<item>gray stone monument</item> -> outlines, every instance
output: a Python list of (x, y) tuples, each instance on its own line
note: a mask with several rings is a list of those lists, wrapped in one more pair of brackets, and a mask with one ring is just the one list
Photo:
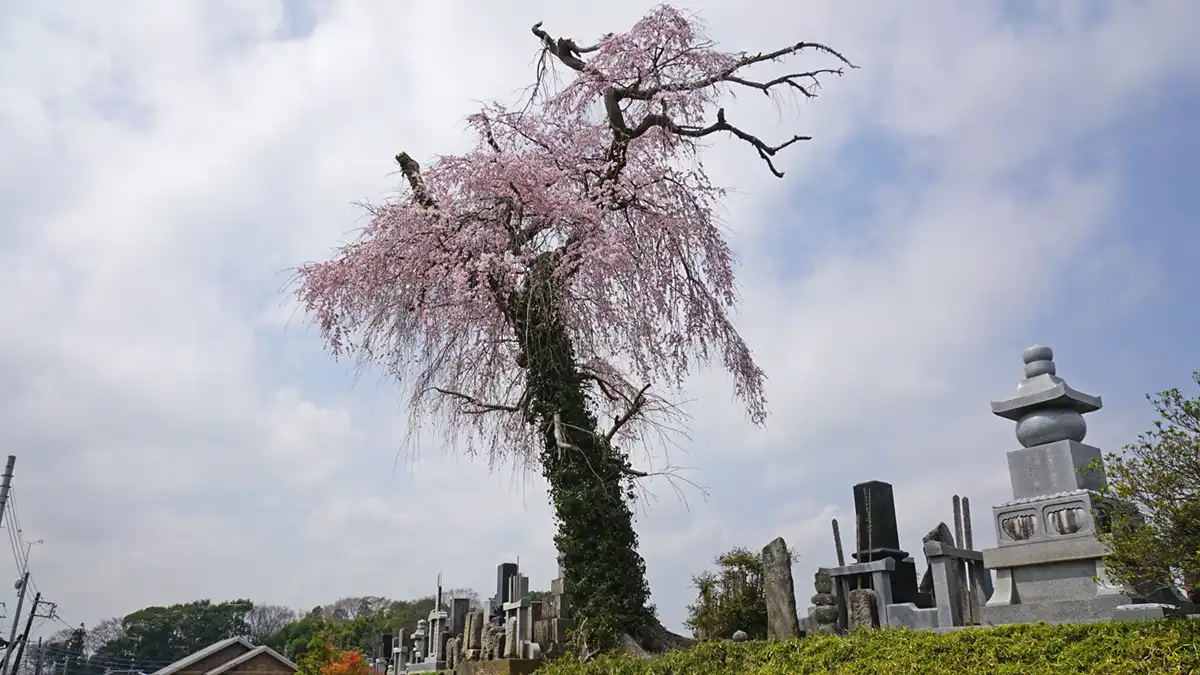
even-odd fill
[(439, 573), (434, 607), (428, 615), (428, 620), (419, 620), (413, 637), (420, 640), (422, 644), (420, 651), (414, 650), (412, 662), (407, 667), (407, 672), (420, 672), (439, 671), (446, 668), (447, 655), (446, 646), (450, 637), (449, 626), (449, 613), (444, 610), (441, 577)]
[(878, 611), (878, 599), (874, 590), (867, 588), (862, 588), (849, 591), (847, 602), (848, 606), (847, 610), (849, 627), (853, 629), (858, 628), (876, 628), (880, 626), (880, 619)]
[(792, 567), (791, 555), (783, 537), (778, 537), (766, 545), (762, 551), (763, 577), (768, 627), (768, 638), (780, 640), (788, 640), (799, 636), (801, 632), (797, 614)]
[(512, 600), (503, 604), (502, 608), (505, 613), (505, 645), (504, 650), (505, 658), (514, 659), (536, 659), (535, 652), (540, 656), (540, 650), (532, 646), (533, 622), (533, 609), (529, 592), (529, 578), (519, 573), (509, 579), (510, 587), (508, 595)]
[(812, 605), (809, 609), (805, 629), (809, 635), (826, 635), (836, 633), (839, 614), (837, 597), (834, 593), (834, 582), (827, 570), (819, 569), (814, 576), (814, 585), (815, 593), (811, 599)]
[(567, 644), (567, 632), (573, 624), (572, 615), (564, 572), (560, 563), (558, 577), (551, 581), (550, 594), (542, 604), (540, 616), (534, 618), (533, 641), (539, 645), (545, 657), (552, 658), (564, 652)]
[(482, 653), (482, 636), (486, 621), (486, 616), (483, 611), (477, 610), (471, 612), (468, 618), (467, 623), (465, 639), (464, 660), (480, 660)]
[(465, 634), (468, 616), (471, 610), (469, 598), (452, 598), (450, 606), (449, 629), (452, 635), (456, 637), (461, 637)]
[(409, 664), (414, 664), (423, 661), (426, 654), (427, 642), (427, 638), (426, 627), (427, 623), (425, 619), (419, 619), (415, 630), (412, 635), (412, 647), (409, 653)]
[(1057, 376), (1051, 348), (1038, 345), (1023, 351), (1025, 377), (1011, 396), (991, 404), (993, 414), (1016, 422), (1016, 437), (1022, 447), (1007, 454), (1013, 499), (992, 509), (998, 547), (983, 551), (984, 567), (997, 573), (994, 592), (981, 611), (981, 623), (994, 625), (1027, 622), (1068, 623), (1110, 620), (1116, 608), (1131, 602), (1124, 590), (1106, 581), (1103, 557), (1108, 551), (1096, 536), (1095, 515), (1108, 507), (1097, 494), (1106, 484), (1101, 449), (1083, 443), (1087, 429), (1083, 415), (1101, 409), (1101, 398), (1078, 392)]
[(888, 605), (912, 605), (925, 604), (925, 598), (918, 596), (915, 561), (908, 553), (900, 548), (892, 486), (882, 481), (868, 481), (854, 486), (856, 521), (856, 552), (852, 554), (858, 562), (824, 570), (833, 578), (839, 616), (837, 624), (839, 632), (849, 629), (850, 624), (847, 612), (850, 591), (866, 587), (873, 590), (877, 604), (876, 611), (880, 624), (885, 626), (892, 625), (888, 613)]
[[(914, 603), (891, 604), (886, 607), (890, 626), (945, 631), (976, 624), (973, 616), (974, 612), (992, 593), (991, 574), (984, 569), (982, 553), (972, 549), (970, 533), (969, 520), (961, 517), (959, 497), (954, 496), (956, 534), (944, 523), (940, 523), (923, 538), (923, 552), (929, 565), (921, 584), (920, 597), (933, 597), (934, 607), (920, 607)], [(962, 499), (960, 504), (967, 504), (967, 499)]]

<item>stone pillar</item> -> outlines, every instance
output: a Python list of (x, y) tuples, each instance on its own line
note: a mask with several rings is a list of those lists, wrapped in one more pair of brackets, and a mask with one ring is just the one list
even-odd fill
[(504, 657), (510, 659), (520, 658), (520, 648), (517, 631), (518, 629), (518, 617), (514, 614), (507, 618), (505, 623), (504, 646)]
[(464, 656), (464, 660), (479, 660), (482, 647), (481, 640), (485, 621), (486, 621), (484, 612), (480, 611), (474, 611), (469, 614), (465, 631)]
[(800, 628), (797, 613), (790, 555), (784, 539), (780, 537), (770, 542), (762, 549), (764, 585), (768, 623), (768, 638), (786, 640), (800, 636)]
[(877, 591), (870, 589), (854, 589), (848, 595), (848, 619), (850, 628), (876, 628), (880, 626), (879, 602)]
[(461, 637), (465, 633), (467, 618), (470, 611), (470, 600), (467, 598), (455, 598), (451, 600), (451, 606), (449, 624), (450, 632), (455, 636)]
[(409, 638), (404, 631), (399, 631), (397, 638), (397, 642), (396, 655), (395, 659), (397, 664), (397, 673), (403, 670), (402, 666), (409, 664), (410, 655)]
[(960, 596), (963, 589), (962, 567), (957, 560), (943, 553), (944, 544), (939, 541), (928, 541), (923, 548), (929, 561), (933, 586), (939, 591), (935, 595), (938, 623), (939, 627), (964, 626), (964, 616)]
[[(954, 536), (948, 525), (943, 522), (939, 522), (937, 526), (924, 536), (922, 539), (923, 544), (934, 541), (953, 546), (955, 542)], [(932, 567), (932, 562), (929, 557), (926, 553), (927, 569), (922, 577), (918, 587), (918, 594), (927, 595), (932, 598), (934, 594), (934, 587)]]
[(541, 604), (540, 615), (534, 618), (532, 641), (539, 644), (545, 658), (554, 658), (566, 650), (566, 634), (572, 624), (570, 603), (566, 581), (560, 565), (558, 578), (551, 580), (549, 597)]

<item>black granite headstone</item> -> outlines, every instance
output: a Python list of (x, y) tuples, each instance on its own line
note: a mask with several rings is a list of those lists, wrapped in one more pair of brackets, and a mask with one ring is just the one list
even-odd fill
[(497, 598), (503, 603), (512, 601), (509, 595), (510, 579), (518, 573), (518, 566), (514, 563), (503, 563), (497, 566)]
[(857, 522), (856, 533), (857, 544), (854, 556), (859, 562), (868, 562), (886, 557), (896, 557), (896, 553), (901, 551), (899, 543), (896, 514), (892, 486), (882, 481), (869, 481), (854, 486), (854, 499)]
[(891, 579), (893, 602), (897, 603), (914, 602), (918, 601), (916, 565), (907, 552), (900, 548), (897, 520), (892, 485), (881, 481), (868, 481), (854, 486), (855, 511), (858, 524), (856, 531), (857, 550), (852, 556), (861, 563), (891, 558), (896, 559), (896, 568)]
[(510, 580), (518, 574), (518, 567), (516, 563), (503, 563), (497, 566), (497, 584), (496, 595), (490, 599), (489, 606), (491, 616), (503, 616), (503, 612), (502, 607), (504, 603), (511, 601), (510, 594)]
[(462, 636), (465, 631), (467, 616), (470, 611), (470, 600), (467, 598), (452, 598), (450, 605), (450, 615), (449, 619), (450, 631), (454, 636)]

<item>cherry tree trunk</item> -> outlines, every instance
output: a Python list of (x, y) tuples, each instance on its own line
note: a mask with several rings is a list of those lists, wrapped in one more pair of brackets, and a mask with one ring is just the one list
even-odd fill
[(530, 421), (543, 431), (542, 465), (557, 523), (555, 542), (566, 579), (570, 585), (577, 627), (582, 630), (585, 643), (592, 648), (612, 646), (608, 641), (623, 633), (636, 636), (656, 621), (650, 604), (644, 561), (640, 555), (631, 506), (634, 496), (627, 457), (607, 443), (588, 404), (589, 388), (576, 363), (574, 348), (553, 302), (554, 282), (535, 273), (508, 312), (524, 355), (530, 398)]

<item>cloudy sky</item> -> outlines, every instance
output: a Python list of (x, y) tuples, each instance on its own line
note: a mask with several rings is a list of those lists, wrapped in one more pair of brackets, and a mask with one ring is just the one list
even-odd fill
[[(495, 564), (518, 557), (536, 589), (555, 576), (551, 518), (540, 479), (489, 470), (426, 438), (419, 455), (399, 454), (404, 438), (402, 392), (377, 375), (328, 360), (318, 337), (280, 295), (290, 266), (323, 257), (363, 222), (353, 201), (382, 198), (395, 186), (391, 158), (402, 149), (421, 159), (469, 147), (461, 119), (485, 99), (511, 100), (530, 80), (537, 47), (530, 24), (583, 40), (628, 27), (652, 5), (642, 0), (576, 4), (538, 0), (157, 0), (108, 2), (4, 2), (0, 14), (0, 439), (17, 460), (13, 493), (24, 541), (38, 541), (29, 559), (36, 583), (67, 623), (92, 622), (154, 604), (242, 597), (305, 608), (348, 595), (418, 596), (431, 592), (437, 575), (489, 595)], [(1020, 377), (1020, 350), (1038, 341), (1056, 348), (1060, 374), (1107, 405), (1090, 419), (1092, 443), (1114, 450), (1151, 422), (1143, 393), (1183, 384), (1200, 364), (1194, 291), (1197, 286), (1200, 77), (1200, 3), (1190, 1), (856, 2), (690, 1), (726, 49), (760, 50), (807, 39), (836, 46), (862, 68), (826, 85), (822, 99), (776, 110), (754, 99), (737, 103), (738, 118), (765, 135), (813, 134), (815, 140), (787, 155), (778, 181), (745, 148), (722, 142), (709, 157), (718, 180), (736, 190), (725, 216), (743, 261), (741, 329), (768, 373), (772, 415), (763, 431), (750, 426), (719, 373), (698, 373), (690, 387), (691, 436), (670, 459), (709, 494), (685, 489), (686, 504), (660, 481), (638, 522), (655, 602), (666, 624), (679, 628), (692, 595), (688, 578), (732, 546), (758, 547), (780, 534), (801, 553), (796, 584), (804, 607), (815, 567), (833, 561), (829, 519), (852, 517), (851, 485), (871, 478), (893, 482), (906, 547), (949, 513), (953, 493), (972, 498), (980, 544), (993, 544), (988, 508), (1008, 496), (1004, 453), (1016, 446), (1010, 423), (989, 415), (988, 401), (1008, 393)]]

